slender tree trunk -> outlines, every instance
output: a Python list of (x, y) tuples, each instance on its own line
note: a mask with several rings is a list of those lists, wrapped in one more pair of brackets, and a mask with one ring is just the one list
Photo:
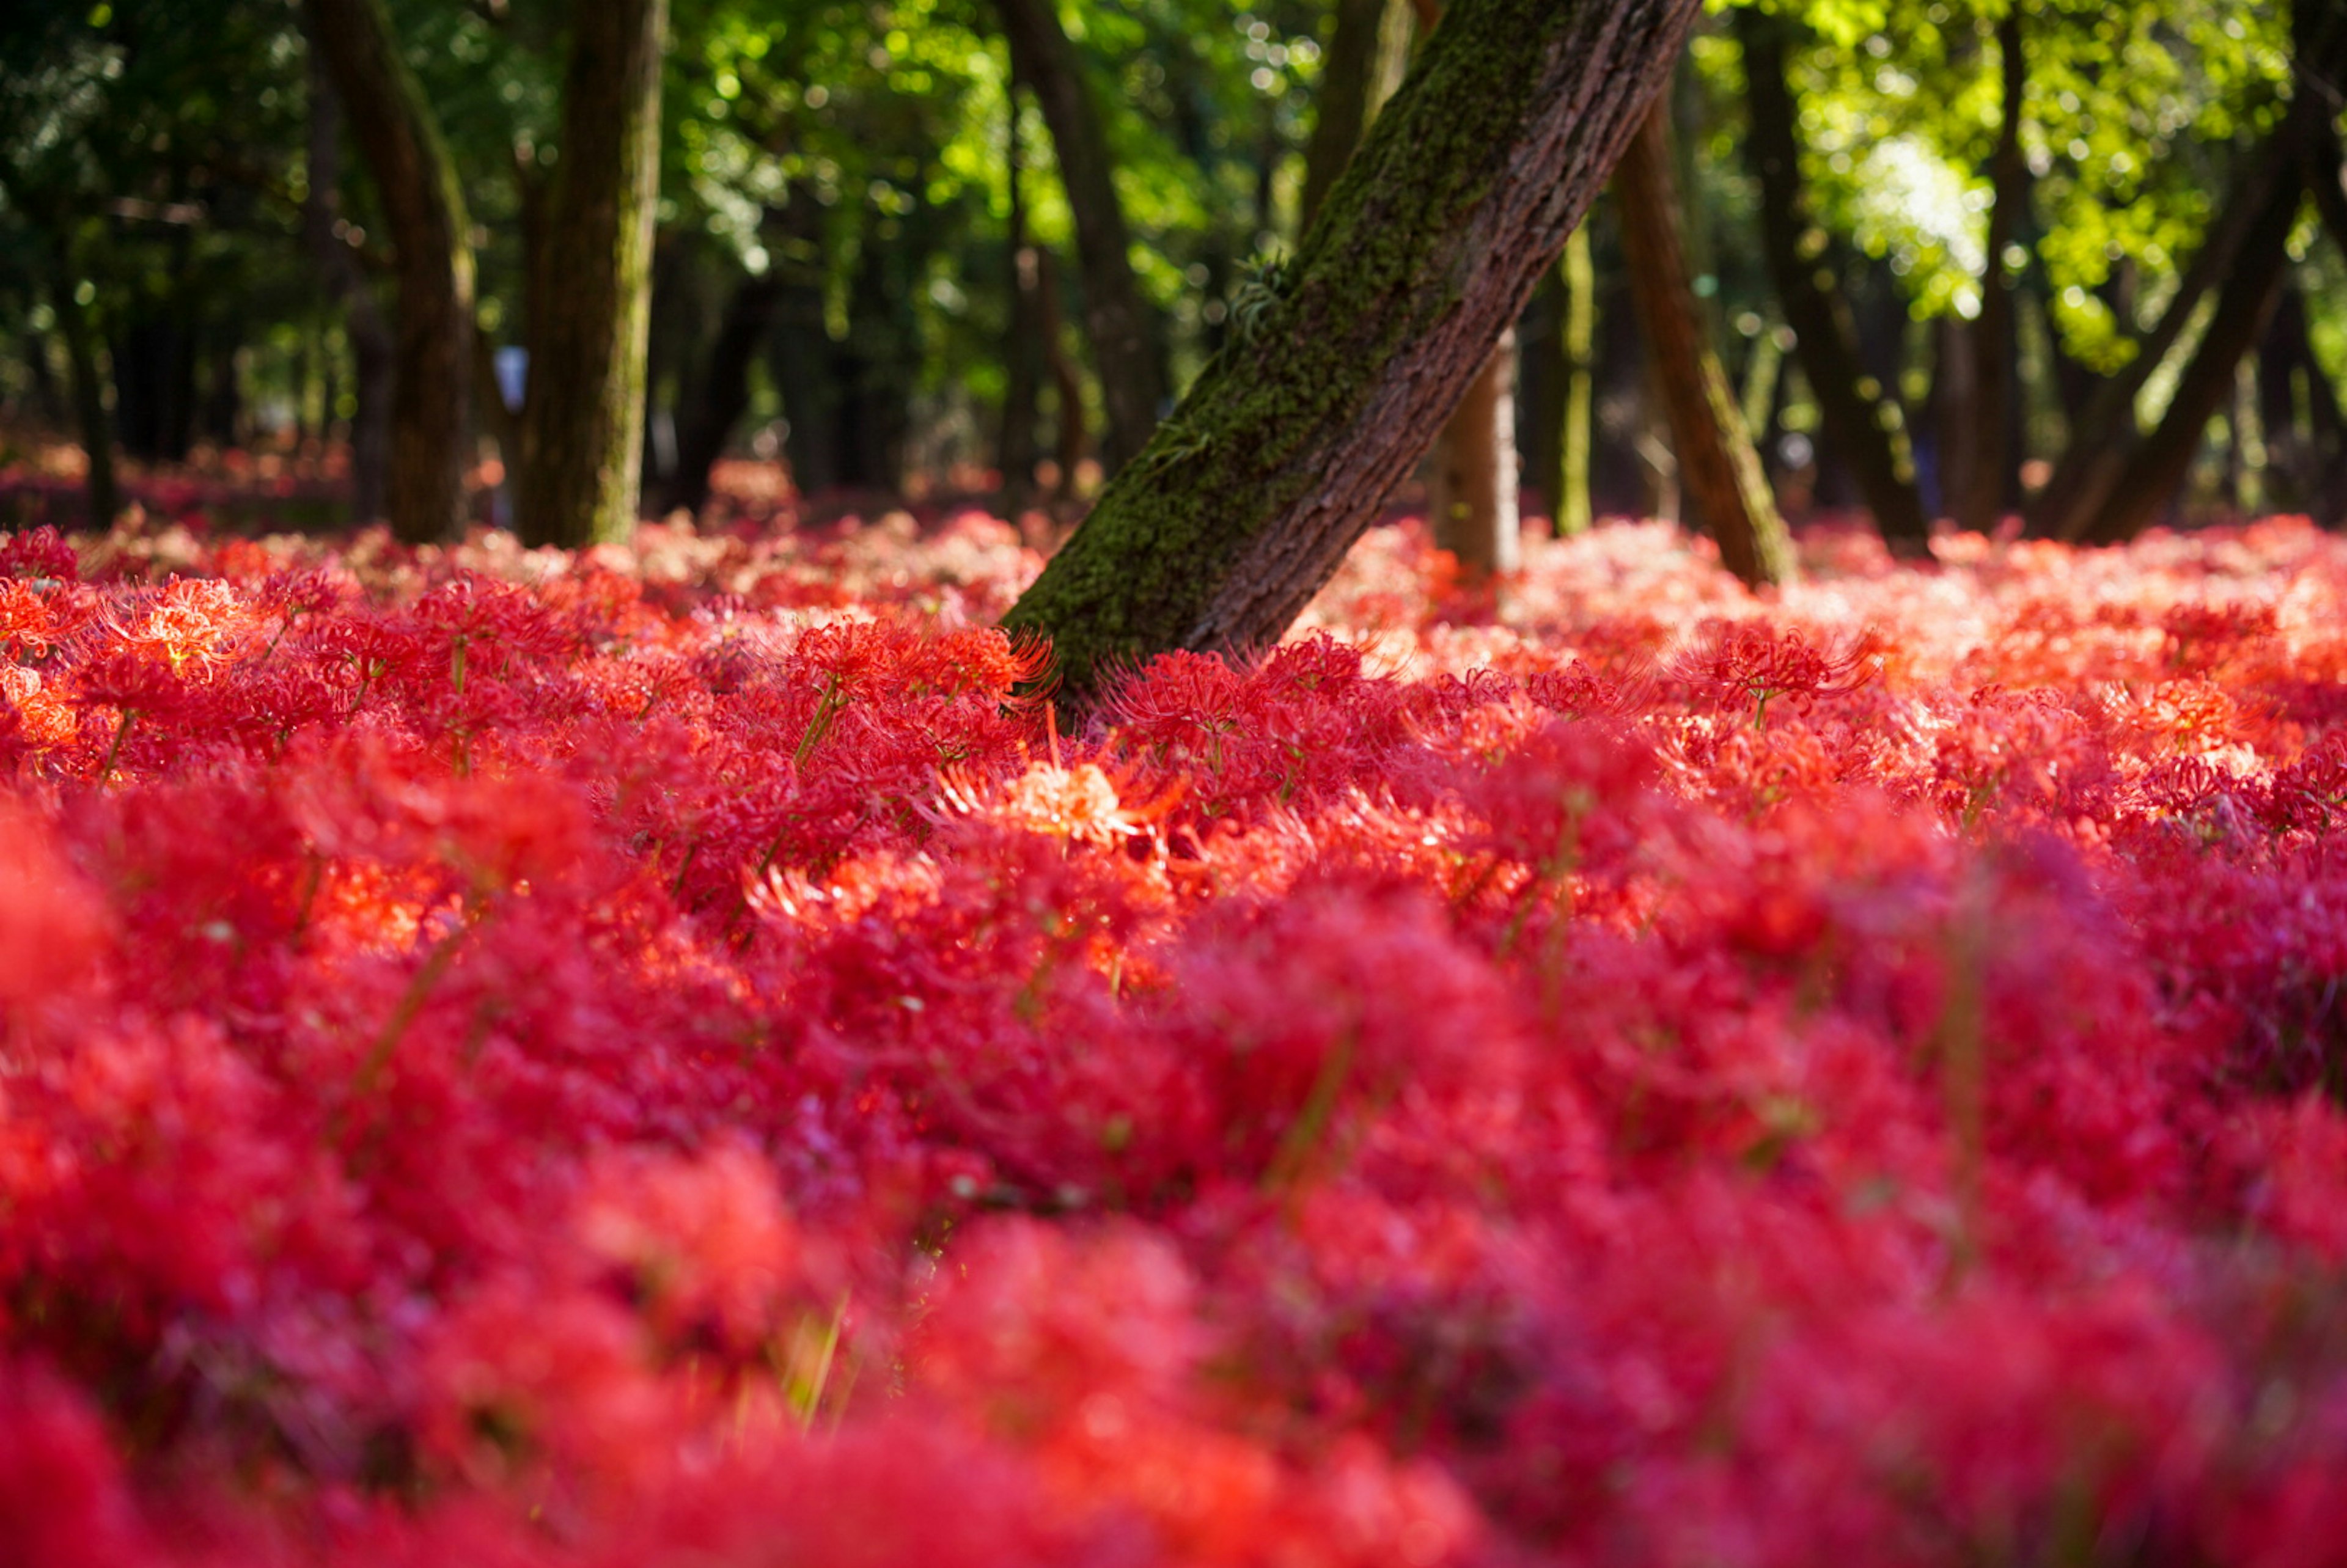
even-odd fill
[(1274, 641), (1327, 578), (1427, 446), (1584, 214), (1670, 68), (1699, 9), (1699, 0), (1457, 0), (1362, 145), (1251, 331), (1220, 356), (1005, 620), (1051, 634), (1060, 671), (1071, 691), (1088, 690), (1120, 663), (1172, 647), (1243, 652)]
[(1538, 497), (1538, 506), (1553, 523), (1561, 483), (1563, 407), (1568, 375), (1565, 364), (1564, 332), (1567, 309), (1561, 268), (1545, 274), (1536, 288), (1525, 317), (1518, 329), (1518, 386), (1515, 415), (1523, 488)]
[(2312, 390), (2320, 373), (2311, 354), (2304, 298), (2294, 279), (2285, 276), (2255, 358), (2256, 404), (2267, 458), (2261, 498), (2267, 506), (2284, 510), (2311, 511), (2320, 478), (2321, 460), (2311, 425)]
[(1010, 108), (1005, 165), (1009, 196), (1007, 247), (1007, 340), (1003, 348), (1006, 379), (997, 454), (1003, 514), (1015, 522), (1026, 510), (1033, 496), (1043, 346), (1040, 341), (1040, 261), (1027, 232), (1023, 167), (1020, 138), (1021, 104), (1015, 75), (1008, 92)]
[(1077, 52), (1062, 29), (1051, 0), (995, 0), (1018, 77), (1033, 89), (1051, 136), (1074, 223), (1088, 334), (1102, 388), (1108, 426), (1102, 456), (1112, 473), (1139, 453), (1155, 425), (1167, 389), (1155, 323), (1131, 264), (1129, 233), (1109, 160), (1104, 124)]
[(518, 500), (517, 531), (527, 544), (575, 546), (628, 538), (638, 518), (654, 212), (658, 196), (661, 71), (668, 0), (597, 0), (576, 10), (564, 94), (562, 138), (546, 218), (545, 252), (559, 275), (530, 302), (528, 385), (522, 414), (526, 473)]
[(1412, 20), (1408, 0), (1337, 0), (1316, 103), (1314, 128), (1306, 150), (1306, 167), (1300, 203), (1299, 230), (1308, 230), (1381, 104), (1397, 88), (1406, 63)]
[(1558, 535), (1569, 537), (1587, 531), (1593, 520), (1591, 477), (1591, 445), (1594, 409), (1595, 276), (1588, 222), (1585, 219), (1573, 231), (1565, 246), (1563, 261), (1566, 305), (1564, 341), (1566, 379), (1559, 491), (1554, 503), (1554, 525)]
[(1689, 275), (1673, 166), (1668, 104), (1658, 99), (1621, 159), (1614, 185), (1635, 309), (1648, 347), (1650, 369), (1668, 422), (1681, 495), (1719, 545), (1723, 563), (1749, 587), (1788, 582), (1796, 570), (1788, 536), (1709, 333)]
[(1522, 563), (1518, 488), (1519, 466), (1514, 437), (1513, 414), (1516, 354), (1513, 329), (1506, 331), (1462, 396), (1436, 445), (1430, 487), (1433, 543), (1457, 559), (1463, 579), (1471, 583), (1516, 571)]
[(1081, 377), (1076, 362), (1067, 350), (1065, 324), (1061, 306), (1062, 274), (1052, 250), (1037, 247), (1038, 265), (1038, 334), (1054, 392), (1056, 416), (1053, 459), (1058, 474), (1054, 501), (1066, 502), (1075, 498), (1078, 469), (1091, 455), (1091, 439)]
[(691, 398), (679, 432), (675, 469), (663, 487), (657, 509), (662, 514), (680, 509), (697, 515), (708, 502), (712, 467), (723, 454), (750, 401), (750, 369), (772, 326), (782, 290), (779, 275), (772, 272), (742, 279), (729, 297), (706, 364)]
[[(355, 525), (380, 522), (386, 515), (395, 364), (393, 335), (380, 305), (340, 231), (341, 105), (321, 49), (312, 49), (309, 68), (308, 185), (303, 206), (303, 234), (328, 300), (340, 307), (354, 364), (354, 407), (350, 427), (351, 517)], [(330, 401), (323, 412), (322, 425), (330, 429), (335, 412)]]
[(1762, 189), (1762, 240), (1770, 275), (1796, 342), (1795, 352), (1819, 410), (1824, 439), (1850, 467), (1881, 534), (1895, 554), (1915, 557), (1928, 555), (1929, 526), (1917, 490), (1899, 405), (1862, 369), (1851, 310), (1840, 289), (1825, 232), (1812, 214), (1799, 171), (1796, 109), (1786, 70), (1784, 20), (1754, 9), (1737, 8), (1732, 16), (1744, 55), (1750, 117), (1749, 158)]
[(2286, 244), (2303, 191), (2294, 159), (2286, 164), (2226, 278), (2214, 312), (2156, 432), (2135, 446), (2115, 477), (2105, 499), (2066, 537), (2096, 543), (2125, 543), (2153, 524), (2188, 477), (2209, 420), (2234, 393), (2237, 365), (2262, 334), (2288, 257)]
[(401, 56), (382, 0), (310, 0), (313, 35), (326, 58), (392, 230), (395, 258), (397, 315), (386, 506), (394, 533), (410, 543), (444, 538), (456, 526), (462, 511), (473, 322), (474, 264), (469, 223), (455, 169), (422, 92)]
[(110, 527), (118, 506), (113, 452), (113, 427), (104, 402), (102, 374), (97, 362), (95, 336), (87, 308), (78, 292), (82, 281), (69, 241), (60, 241), (59, 264), (53, 277), (52, 305), (67, 346), (77, 422), (87, 461), (85, 489), (90, 528), (101, 531)]
[(1979, 314), (1960, 335), (1957, 349), (1969, 355), (1972, 405), (1966, 416), (1965, 463), (1950, 466), (1951, 515), (1961, 528), (1990, 533), (2004, 512), (2014, 456), (2008, 438), (2016, 390), (2014, 298), (2004, 253), (2020, 233), (2030, 186), (2019, 139), (2026, 79), (2018, 7), (2008, 10), (1996, 26), (2002, 87), (2002, 123), (1990, 169), (1993, 193)]

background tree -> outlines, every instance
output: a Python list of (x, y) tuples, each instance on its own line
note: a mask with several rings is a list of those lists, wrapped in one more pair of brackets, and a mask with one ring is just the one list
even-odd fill
[(387, 511), (395, 536), (417, 543), (439, 538), (454, 528), (462, 509), (468, 425), (466, 407), (472, 376), (474, 273), (471, 225), (460, 183), (429, 105), (401, 52), (382, 0), (311, 0), (312, 33), (328, 63), (391, 229), (396, 277), (395, 338)]
[(1614, 183), (1634, 302), (1666, 418), (1685, 497), (1720, 548), (1723, 563), (1749, 587), (1782, 584), (1796, 573), (1791, 543), (1717, 355), (1691, 281), (1670, 140), (1670, 108), (1666, 98), (1657, 98), (1624, 152)]
[(518, 428), (521, 480), (516, 528), (526, 543), (571, 545), (627, 538), (636, 522), (642, 442), (654, 206), (659, 190), (661, 58), (667, 26), (667, 0), (599, 0), (574, 11), (563, 97), (561, 156), (555, 171), (541, 237), (545, 259), (528, 310), (529, 376)]
[(1103, 458), (1112, 471), (1139, 451), (1155, 425), (1167, 391), (1156, 329), (1133, 272), (1129, 230), (1108, 162), (1108, 136), (1084, 64), (1064, 32), (1051, 0), (996, 0), (1015, 70), (1031, 87), (1051, 136), (1074, 222), (1090, 341), (1100, 373), (1108, 416)]

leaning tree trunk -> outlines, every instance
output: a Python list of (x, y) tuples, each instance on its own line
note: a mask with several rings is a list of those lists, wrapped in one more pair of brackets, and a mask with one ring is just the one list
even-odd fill
[(2019, 138), (2026, 80), (2018, 8), (2009, 10), (1996, 26), (2001, 67), (2002, 123), (1991, 163), (1993, 196), (1978, 316), (1958, 334), (1957, 352), (1969, 354), (1973, 397), (1962, 436), (1964, 459), (1949, 477), (1950, 515), (1961, 528), (1985, 534), (1991, 532), (2004, 511), (2014, 458), (2009, 437), (2018, 379), (2014, 361), (2015, 302), (2004, 252), (2018, 235), (2030, 184)]
[(1749, 587), (1783, 584), (1796, 573), (1789, 538), (1693, 290), (1674, 174), (1667, 103), (1658, 98), (1621, 159), (1614, 188), (1634, 306), (1647, 346), (1650, 368), (1669, 424), (1682, 498), (1717, 541), (1724, 564)]
[(2124, 542), (2148, 527), (2186, 479), (2209, 420), (2235, 388), (2237, 364), (2261, 335), (2288, 260), (2287, 241), (2306, 190), (2305, 155), (2311, 144), (2319, 153), (2337, 101), (2332, 83), (2347, 59), (2347, 8), (2308, 1), (2293, 12), (2293, 64), (2298, 84), (2288, 112), (2260, 153), (2270, 185), (2227, 270), (2215, 310), (2156, 432), (2132, 450), (2098, 506), (2076, 508), (2065, 518), (2061, 537), (2100, 542)]
[[(302, 210), (303, 233), (328, 299), (341, 307), (354, 368), (354, 408), (349, 429), (352, 521), (372, 524), (386, 517), (391, 446), (391, 416), (395, 360), (392, 331), (340, 228), (341, 107), (323, 58), (313, 49), (310, 63), (311, 97), (307, 157), (308, 185)], [(333, 410), (328, 406), (323, 422), (331, 426)]]
[(390, 226), (395, 251), (397, 311), (386, 508), (395, 536), (410, 543), (444, 538), (456, 527), (462, 510), (473, 321), (474, 264), (468, 220), (456, 171), (419, 87), (401, 55), (382, 0), (310, 0), (313, 36), (326, 57)]
[(517, 531), (526, 544), (573, 546), (626, 539), (637, 521), (644, 405), (652, 240), (658, 190), (661, 68), (669, 0), (599, 0), (577, 9), (565, 85), (561, 150), (547, 210), (545, 242), (554, 285), (529, 302), (529, 372), (519, 442), (528, 466), (518, 497)]
[(997, 8), (1008, 40), (1014, 71), (1034, 92), (1051, 139), (1074, 224), (1088, 336), (1102, 384), (1108, 420), (1102, 459), (1112, 474), (1142, 449), (1154, 426), (1167, 389), (1153, 322), (1130, 261), (1130, 238), (1109, 159), (1103, 121), (1078, 55), (1060, 24), (1052, 0), (997, 0)]
[(2281, 177), (2292, 132), (2287, 123), (2249, 155), (2187, 272), (2153, 327), (2138, 341), (2134, 357), (2096, 385), (2084, 413), (2072, 421), (2067, 441), (2052, 474), (2027, 509), (2028, 532), (2040, 537), (2075, 538), (2088, 531), (2110, 496), (2139, 440), (2135, 405), (2145, 384), (2175, 347), (2207, 292), (2229, 276)]
[(2263, 333), (2288, 259), (2287, 243), (2303, 190), (2294, 159), (2285, 166), (2228, 275), (2210, 320), (2154, 434), (2135, 446), (2101, 504), (2067, 537), (2095, 543), (2126, 542), (2151, 525), (2187, 479), (2209, 420), (2235, 391), (2237, 365)]
[(1818, 404), (1824, 440), (1851, 470), (1879, 530), (1894, 553), (1918, 558), (1928, 553), (1929, 526), (1915, 483), (1898, 404), (1867, 375), (1860, 358), (1853, 313), (1840, 287), (1824, 231), (1812, 214), (1799, 170), (1796, 110), (1787, 75), (1783, 20), (1746, 6), (1732, 14), (1746, 67), (1750, 125), (1749, 159), (1762, 189), (1761, 226), (1764, 251), (1775, 290), (1795, 338), (1797, 360)]
[(1235, 313), (1246, 324), (1006, 619), (1006, 624), (1051, 633), (1059, 671), (1071, 691), (1090, 690), (1121, 665), (1173, 648), (1245, 653), (1274, 642), (1335, 569), (1394, 487), (1415, 464), (1585, 212), (1678, 54), (1701, 0), (1458, 0), (1356, 155), (1293, 262)]

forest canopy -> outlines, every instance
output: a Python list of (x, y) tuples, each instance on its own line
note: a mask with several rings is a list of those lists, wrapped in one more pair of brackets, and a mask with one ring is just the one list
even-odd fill
[[(720, 458), (780, 460), (797, 496), (958, 494), (1075, 515), (1217, 355), (1247, 340), (1308, 215), (1440, 12), (1434, 5), (905, 3), (636, 5), (630, 14), (658, 70), (584, 83), (573, 8), (548, 0), (134, 0), (92, 5), (22, 0), (0, 24), (0, 86), (12, 108), (0, 159), (0, 412), (20, 453), (43, 434), (94, 450), (88, 505), (116, 508), (108, 450), (144, 468), (229, 451), (338, 456), (308, 522), (384, 515), (394, 365), (426, 308), (402, 304), (402, 204), (330, 59), (341, 13), (379, 24), (441, 159), (465, 297), (445, 286), (435, 389), (449, 477), (406, 529), (443, 533), (470, 516), (518, 521), (527, 538), (610, 537), (620, 513), (699, 508)], [(2347, 508), (2347, 447), (2335, 388), (2347, 365), (2335, 135), (2324, 114), (2296, 129), (2291, 107), (2331, 93), (2326, 13), (2235, 4), (2046, 5), (1820, 2), (1715, 10), (1697, 25), (1664, 100), (1695, 317), (1778, 508), (1866, 509), (1896, 538), (1941, 516), (1983, 528), (2011, 513), (2062, 538), (2125, 538), (2151, 519)], [(1658, 345), (1637, 301), (1617, 188), (1592, 211), (1578, 288), (1571, 257), (1534, 291), (1512, 336), (1511, 452), (1464, 467), (1512, 467), (1532, 516), (1704, 515), (1655, 365), (1689, 350)], [(643, 257), (590, 301), (566, 145), (622, 118), (621, 91), (651, 122)], [(566, 365), (567, 322), (632, 316), (641, 363), (590, 422), (584, 370), (527, 385), (526, 362)], [(2174, 415), (2157, 472), (2118, 474), (2137, 444)], [(24, 522), (73, 512), (37, 488), (10, 501)], [(602, 473), (603, 501), (572, 500), (565, 463)], [(552, 432), (592, 427), (595, 450), (567, 457)], [(2271, 282), (2228, 314), (2220, 283)], [(1424, 477), (1461, 471), (1446, 444)]]

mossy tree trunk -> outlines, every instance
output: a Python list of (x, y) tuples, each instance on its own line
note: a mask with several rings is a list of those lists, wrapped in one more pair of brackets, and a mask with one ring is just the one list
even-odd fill
[(1850, 468), (1881, 535), (1895, 553), (1915, 557), (1928, 552), (1929, 525), (1916, 486), (1898, 404), (1865, 371), (1860, 356), (1854, 316), (1840, 282), (1826, 232), (1813, 216), (1799, 169), (1796, 108), (1786, 69), (1786, 20), (1747, 6), (1732, 13), (1747, 74), (1750, 162), (1762, 188), (1761, 237), (1771, 281), (1796, 341), (1797, 359), (1818, 405), (1825, 441)]
[(1633, 302), (1647, 347), (1650, 370), (1668, 423), (1682, 498), (1717, 542), (1724, 564), (1749, 587), (1782, 584), (1795, 574), (1790, 542), (1694, 292), (1674, 170), (1667, 104), (1658, 98), (1620, 162), (1613, 185)]
[(401, 56), (382, 0), (311, 0), (312, 36), (325, 57), (392, 231), (397, 295), (386, 509), (395, 537), (414, 544), (445, 538), (461, 516), (473, 340), (474, 269), (470, 226), (456, 173), (420, 87)]
[(517, 531), (527, 544), (575, 546), (629, 538), (638, 518), (654, 214), (658, 193), (661, 75), (668, 0), (599, 0), (576, 8), (565, 80), (561, 142), (546, 207), (543, 248), (551, 272), (529, 301), (529, 367), (519, 434), (524, 472), (517, 500)]
[(1008, 626), (1050, 632), (1063, 682), (1081, 693), (1122, 664), (1175, 648), (1246, 653), (1274, 642), (1333, 571), (1397, 484), (1415, 465), (1585, 212), (1676, 58), (1701, 0), (1457, 0), (1350, 163), (1295, 259), (1274, 285), (1235, 313), (1245, 324), (1007, 618)]
[(1017, 78), (1032, 90), (1050, 134), (1074, 225), (1087, 335), (1102, 386), (1107, 425), (1101, 456), (1112, 474), (1143, 448), (1157, 422), (1167, 387), (1155, 323), (1131, 262), (1129, 232), (1112, 177), (1103, 119), (1078, 54), (1062, 28), (1052, 0), (995, 0)]

